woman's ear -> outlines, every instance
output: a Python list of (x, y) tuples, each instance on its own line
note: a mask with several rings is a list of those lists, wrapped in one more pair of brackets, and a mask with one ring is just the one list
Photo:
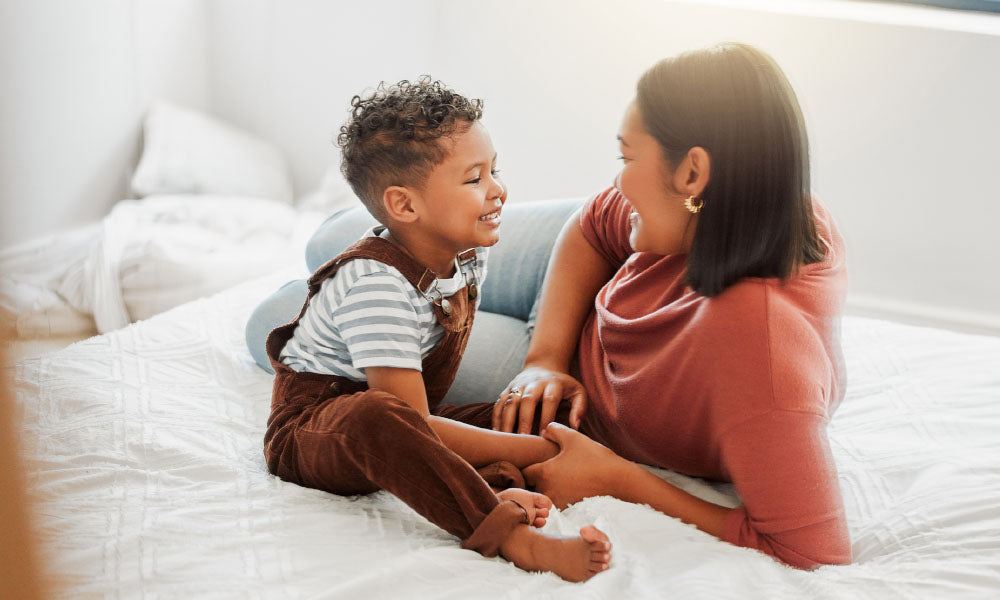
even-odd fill
[(385, 189), (383, 196), (383, 206), (387, 215), (391, 220), (399, 222), (407, 223), (415, 221), (417, 217), (414, 204), (414, 191), (404, 186), (391, 186)]
[(711, 158), (706, 149), (696, 146), (691, 148), (674, 173), (674, 183), (678, 191), (687, 196), (700, 197), (703, 191), (708, 184), (711, 173)]

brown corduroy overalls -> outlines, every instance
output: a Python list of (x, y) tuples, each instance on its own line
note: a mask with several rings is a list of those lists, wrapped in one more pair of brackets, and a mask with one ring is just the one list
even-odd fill
[[(425, 293), (435, 277), (396, 244), (377, 236), (364, 238), (318, 269), (310, 278), (308, 297), (297, 319), (270, 332), (265, 346), (275, 375), (271, 409), (264, 441), (265, 455), (270, 472), (289, 482), (342, 495), (366, 494), (382, 489), (390, 492), (433, 523), (462, 540), (462, 547), (495, 557), (502, 542), (518, 524), (527, 522), (526, 512), (514, 501), (500, 502), (489, 483), (502, 487), (523, 487), (523, 478), (515, 466), (498, 462), (477, 470), (446, 446), (417, 411), (389, 393), (343, 377), (307, 372), (296, 372), (278, 360), (282, 350), (323, 282), (334, 275), (347, 261), (357, 258), (373, 259), (397, 268), (417, 289)], [(448, 299), (452, 310), (447, 315), (436, 302), (433, 310), (446, 333), (421, 364), (429, 408), (432, 414), (455, 412), (456, 406), (439, 405), (455, 376), (475, 316), (474, 293), (467, 286)]]

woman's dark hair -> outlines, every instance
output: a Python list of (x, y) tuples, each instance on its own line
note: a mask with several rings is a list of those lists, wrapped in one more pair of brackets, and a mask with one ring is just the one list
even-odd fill
[(389, 86), (383, 81), (375, 90), (364, 96), (356, 95), (351, 100), (351, 116), (335, 140), (342, 153), (341, 171), (356, 194), (375, 218), (381, 222), (386, 221), (382, 199), (385, 189), (394, 185), (422, 186), (433, 167), (445, 160), (448, 150), (440, 145), (440, 139), (461, 132), (482, 117), (482, 100), (467, 98), (449, 89), (442, 82), (423, 76), (415, 82), (404, 80)]
[(745, 44), (728, 43), (662, 60), (642, 75), (637, 87), (637, 105), (647, 131), (660, 143), (672, 171), (693, 147), (703, 147), (711, 157), (710, 179), (701, 196), (705, 205), (700, 212), (686, 271), (687, 284), (702, 295), (715, 296), (743, 277), (789, 277), (799, 266), (823, 260), (826, 251), (816, 232), (810, 189), (808, 141), (799, 103), (783, 72), (766, 53)]

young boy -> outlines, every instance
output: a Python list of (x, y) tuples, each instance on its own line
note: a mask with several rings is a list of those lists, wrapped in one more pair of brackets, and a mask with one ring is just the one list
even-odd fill
[[(486, 273), (486, 247), (495, 244), (506, 192), (496, 172), (496, 156), (489, 136), (480, 122), (482, 102), (468, 99), (425, 77), (414, 83), (382, 84), (366, 98), (354, 96), (352, 115), (338, 137), (344, 175), (371, 214), (382, 224), (321, 268), (309, 279), (309, 295), (298, 319), (270, 333), (266, 348), (276, 374), (264, 450), (270, 471), (288, 481), (344, 495), (367, 494), (382, 488), (396, 495), (424, 517), (463, 540), (461, 546), (491, 557), (499, 553), (523, 569), (551, 571), (570, 581), (582, 581), (607, 568), (610, 555), (608, 537), (590, 525), (575, 538), (551, 538), (532, 528), (542, 526), (553, 503), (546, 496), (513, 487), (524, 483), (519, 469), (555, 456), (558, 448), (543, 438), (481, 429), (436, 415), (457, 412), (439, 404), (454, 377), (472, 325), (479, 290)], [(484, 477), (497, 486), (511, 488), (496, 493)]]

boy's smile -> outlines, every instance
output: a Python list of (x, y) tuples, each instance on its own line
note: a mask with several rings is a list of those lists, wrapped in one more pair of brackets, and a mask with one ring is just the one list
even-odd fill
[(480, 222), (485, 223), (489, 225), (498, 227), (500, 222), (500, 214), (501, 210), (499, 208), (478, 218)]

